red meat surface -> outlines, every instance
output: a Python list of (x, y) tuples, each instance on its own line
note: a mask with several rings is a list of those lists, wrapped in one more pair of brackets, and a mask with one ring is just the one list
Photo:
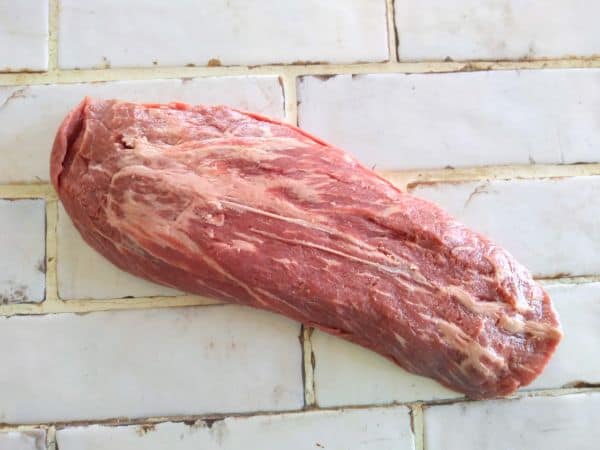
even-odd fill
[(66, 117), (57, 134), (51, 157), (51, 179), (65, 208), (85, 241), (121, 269), (149, 280), (190, 292), (280, 313), (379, 352), (411, 372), (429, 377), (472, 398), (502, 397), (531, 382), (544, 368), (563, 335), (548, 294), (509, 253), (452, 218), (436, 205), (403, 192), (355, 160), (352, 156), (291, 125), (223, 106), (193, 106), (177, 103), (165, 105), (86, 99)]

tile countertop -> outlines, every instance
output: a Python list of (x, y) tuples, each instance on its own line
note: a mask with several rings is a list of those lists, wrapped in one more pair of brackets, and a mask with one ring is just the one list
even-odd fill
[[(600, 402), (600, 213), (600, 37), (596, 24), (600, 6), (581, 0), (547, 0), (541, 13), (537, 4), (512, 0), (473, 1), (403, 0), (182, 0), (166, 9), (163, 1), (67, 0), (0, 0), (0, 335), (0, 400), (0, 450), (145, 449), (343, 449), (347, 450), (528, 449), (598, 449)], [(85, 95), (153, 102), (222, 103), (292, 122), (351, 153), (408, 192), (433, 201), (509, 250), (546, 286), (560, 315), (566, 337), (541, 377), (509, 399), (470, 401), (430, 380), (410, 374), (377, 354), (279, 316), (185, 294), (135, 278), (115, 268), (85, 245), (57, 200), (48, 178), (48, 155), (56, 128), (66, 113)]]

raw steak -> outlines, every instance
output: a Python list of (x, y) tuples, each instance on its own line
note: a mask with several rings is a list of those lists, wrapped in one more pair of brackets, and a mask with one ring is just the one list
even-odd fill
[(51, 179), (66, 209), (85, 241), (117, 266), (140, 277), (190, 292), (273, 311), (363, 345), (389, 358), (410, 371), (436, 380), (475, 399), (506, 395), (531, 382), (542, 371), (562, 336), (549, 296), (510, 254), (461, 224), (433, 204), (400, 191), (346, 153), (290, 125), (223, 106), (193, 106), (177, 103), (165, 105), (86, 99), (67, 116), (57, 134), (51, 158)]

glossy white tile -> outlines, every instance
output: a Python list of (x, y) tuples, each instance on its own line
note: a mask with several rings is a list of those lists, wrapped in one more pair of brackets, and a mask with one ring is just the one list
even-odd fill
[(600, 439), (600, 429), (597, 425), (597, 417), (600, 406), (600, 393), (591, 393), (554, 397), (538, 397), (515, 400), (505, 400), (485, 401), (426, 407), (424, 411), (425, 435), (425, 447), (429, 450), (485, 450), (528, 449), (560, 450), (564, 449), (595, 450)]
[(152, 426), (134, 426), (112, 427), (95, 425), (84, 427), (68, 427), (57, 432), (57, 442), (61, 450), (106, 450), (143, 448), (147, 450), (188, 450), (197, 449), (242, 450), (249, 449), (272, 450), (288, 449), (299, 450), (325, 449), (336, 450), (414, 450), (414, 440), (410, 427), (409, 410), (404, 407), (330, 411), (317, 411), (277, 415), (229, 418), (208, 423), (200, 421), (192, 425), (180, 423), (163, 423)]
[(291, 410), (303, 407), (303, 392), (298, 324), (275, 315), (237, 306), (207, 306), (203, 307), (100, 312), (85, 314), (65, 314), (0, 318), (0, 341), (11, 343), (0, 348), (2, 367), (0, 374), (0, 423), (32, 423), (129, 417), (168, 416), (237, 412)]
[(596, 144), (600, 139), (600, 129), (596, 119), (600, 104), (600, 70), (568, 70), (487, 71), (483, 72), (428, 74), (398, 74), (342, 75), (331, 77), (303, 77), (299, 83), (299, 123), (306, 130), (352, 153), (366, 165), (382, 170), (399, 170), (490, 165), (546, 163), (600, 162), (600, 154)]
[(600, 35), (597, 31), (597, 18), (600, 14), (600, 4), (584, 0), (546, 0), (541, 8), (540, 3), (518, 0), (488, 0), (484, 2), (473, 0), (395, 0), (395, 16), (398, 35), (398, 52), (401, 60), (443, 60), (448, 58), (456, 60), (471, 60), (538, 59), (580, 56), (588, 57), (600, 54)]
[(47, 71), (48, 61), (48, 0), (20, 0), (18, 1), (0, 1), (0, 72), (39, 71)]
[(61, 68), (207, 65), (250, 65), (311, 62), (347, 63), (363, 61), (382, 61), (388, 58), (385, 0), (329, 0), (325, 2), (317, 0), (292, 1), (270, 0), (205, 0), (201, 2), (184, 0), (169, 3), (168, 8), (162, 0), (133, 0), (125, 5), (118, 0), (88, 1), (84, 5), (75, 0), (60, 0), (59, 63)]
[(6, 200), (0, 199), (0, 304), (5, 303), (39, 302), (44, 299), (45, 286), (45, 201), (38, 199)]

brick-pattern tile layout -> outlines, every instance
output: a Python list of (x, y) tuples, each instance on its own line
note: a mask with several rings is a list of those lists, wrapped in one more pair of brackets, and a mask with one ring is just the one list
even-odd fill
[(18, 1), (0, 1), (0, 72), (37, 71), (46, 70), (48, 65), (48, 0), (20, 0)]
[(479, 231), (507, 249), (535, 275), (545, 277), (600, 274), (600, 201), (600, 177), (575, 177), (554, 179), (500, 180), (457, 183), (446, 183), (417, 185), (411, 192), (416, 195), (435, 202), (462, 222)]
[(564, 449), (597, 450), (600, 439), (600, 428), (598, 424), (598, 412), (600, 408), (600, 393), (595, 393), (571, 395), (559, 397), (539, 397), (518, 399), (463, 403), (426, 407), (424, 412), (425, 434), (425, 449), (430, 450), (483, 450), (530, 449), (560, 450)]
[(446, 59), (463, 60), (483, 59), (488, 60), (553, 58), (580, 56), (596, 56), (600, 54), (600, 34), (597, 27), (597, 18), (600, 14), (600, 4), (586, 0), (546, 0), (541, 9), (539, 3), (515, 0), (488, 0), (484, 2), (476, 0), (395, 0), (395, 15), (399, 41), (398, 52), (401, 60), (442, 60)]
[(43, 200), (36, 199), (6, 200), (0, 199), (0, 304), (28, 302), (39, 302), (44, 299), (45, 269), (45, 204)]
[(394, 402), (409, 402), (421, 400), (431, 400), (457, 398), (463, 395), (445, 388), (431, 379), (411, 374), (385, 358), (371, 351), (352, 343), (316, 330), (311, 338), (315, 362), (314, 378), (316, 399), (319, 406), (326, 407), (349, 405), (383, 404)]
[(83, 315), (69, 314), (0, 318), (0, 341), (11, 344), (0, 347), (0, 357), (3, 369), (0, 373), (0, 423), (42, 423), (50, 421), (99, 419), (118, 417), (172, 416), (211, 413), (290, 410), (303, 407), (303, 388), (301, 376), (301, 349), (298, 338), (299, 324), (271, 314), (237, 306), (207, 306), (203, 307), (100, 312)]
[(323, 449), (338, 450), (410, 450), (414, 449), (408, 407), (330, 411), (320, 411), (267, 416), (228, 418), (210, 423), (199, 421), (192, 425), (180, 423), (163, 423), (152, 426), (131, 426), (115, 427), (94, 425), (61, 429), (57, 433), (57, 444), (61, 450), (107, 450), (143, 448), (147, 450), (161, 450), (165, 449), (184, 450), (210, 449), (219, 450), (240, 450), (245, 449), (278, 450), (284, 449), (303, 450)]
[(182, 292), (141, 279), (119, 269), (84, 242), (65, 210), (60, 205), (58, 218), (57, 251), (57, 266), (58, 288), (59, 297), (64, 300), (93, 298), (98, 299), (104, 299), (121, 298), (131, 296), (174, 296)]
[(166, 9), (162, 0), (137, 0), (128, 2), (126, 6), (117, 0), (86, 2), (84, 7), (78, 0), (60, 0), (59, 64), (61, 68), (122, 67), (164, 65), (170, 66), (197, 65), (228, 65), (309, 62), (348, 63), (362, 61), (382, 61), (388, 59), (385, 0), (331, 0), (324, 2), (317, 0), (292, 1), (270, 0), (205, 0), (200, 2), (192, 0), (180, 0), (171, 4)]
[(533, 382), (530, 388), (540, 389), (557, 388), (564, 386), (572, 386), (582, 382), (595, 384), (600, 383), (600, 283), (590, 283), (578, 285), (550, 285), (547, 289), (559, 314), (565, 335), (554, 356), (540, 377)]
[(278, 118), (283, 118), (283, 94), (277, 77), (273, 76), (257, 77), (234, 77), (108, 82), (97, 83), (21, 86), (0, 86), (0, 123), (0, 152), (4, 160), (0, 166), (0, 183), (48, 181), (48, 163), (50, 151), (56, 130), (67, 113), (87, 95), (102, 98), (117, 98), (126, 100), (148, 102), (162, 102), (179, 101), (195, 104), (226, 104)]
[(457, 167), (488, 165), (544, 163), (567, 163), (600, 161), (600, 152), (597, 146), (600, 136), (597, 117), (600, 110), (600, 70), (571, 70), (499, 71), (432, 74), (393, 74), (343, 75), (331, 77), (302, 77), (299, 82), (299, 124), (305, 129), (354, 154), (365, 164), (381, 170)]
[(0, 430), (0, 449), (5, 450), (46, 450), (46, 431), (41, 429), (32, 429), (24, 431), (6, 431)]

